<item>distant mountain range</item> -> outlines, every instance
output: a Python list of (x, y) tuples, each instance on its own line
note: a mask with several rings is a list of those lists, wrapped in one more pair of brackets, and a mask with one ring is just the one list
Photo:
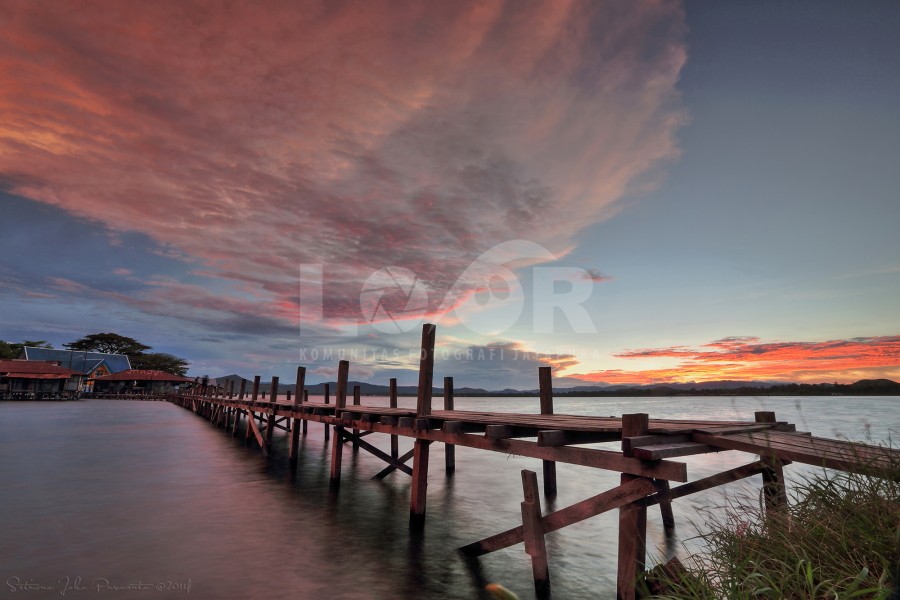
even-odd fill
[[(887, 379), (867, 379), (848, 384), (821, 383), (816, 384), (763, 381), (741, 381), (727, 380), (703, 382), (675, 383), (644, 385), (617, 385), (601, 383), (587, 386), (553, 388), (554, 397), (579, 396), (634, 396), (759, 395), (900, 395), (900, 383)], [(459, 397), (472, 396), (539, 396), (539, 389), (515, 389), (489, 390), (481, 388), (463, 387), (454, 389), (454, 395)], [(389, 392), (388, 386), (350, 380), (347, 391), (351, 397), (355, 386), (359, 386), (361, 396), (386, 396)], [(224, 386), (227, 380), (235, 380), (235, 391), (239, 390), (241, 378), (237, 373), (213, 379), (217, 384)], [(305, 386), (311, 396), (323, 396), (326, 382)], [(398, 386), (398, 396), (417, 396), (417, 386)], [(285, 394), (294, 387), (293, 383), (279, 382), (279, 395)], [(269, 395), (270, 382), (260, 382), (260, 392)], [(336, 382), (329, 382), (330, 393), (333, 398), (337, 388)], [(437, 397), (443, 395), (443, 388), (435, 387), (432, 394)], [(250, 393), (253, 381), (248, 379), (245, 392)]]

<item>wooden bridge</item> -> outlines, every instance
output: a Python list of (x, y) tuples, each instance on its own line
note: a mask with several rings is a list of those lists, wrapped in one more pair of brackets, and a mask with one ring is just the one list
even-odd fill
[[(362, 406), (358, 385), (348, 406), (348, 361), (339, 363), (336, 395), (332, 404), (327, 386), (323, 402), (310, 402), (305, 388), (305, 367), (298, 367), (296, 381), (285, 403), (260, 400), (260, 376), (255, 378), (249, 391), (244, 379), (239, 390), (230, 387), (195, 390), (189, 395), (171, 395), (166, 399), (205, 417), (220, 427), (255, 444), (268, 456), (276, 429), (289, 434), (289, 464), (296, 469), (300, 436), (306, 434), (308, 421), (324, 423), (326, 439), (331, 435), (330, 479), (334, 489), (340, 486), (343, 447), (347, 442), (383, 460), (386, 466), (373, 476), (380, 479), (397, 470), (411, 476), (410, 527), (414, 532), (424, 529), (430, 444), (445, 443), (445, 470), (451, 474), (455, 468), (455, 445), (543, 460), (543, 491), (546, 498), (556, 495), (556, 462), (621, 472), (621, 485), (549, 514), (542, 513), (536, 473), (523, 469), (522, 523), (459, 549), (467, 556), (478, 556), (524, 542), (525, 551), (531, 556), (536, 591), (540, 597), (548, 595), (551, 583), (544, 535), (616, 508), (619, 512), (617, 598), (635, 599), (637, 579), (644, 569), (646, 556), (646, 520), (648, 506), (659, 505), (667, 532), (674, 527), (672, 500), (760, 474), (767, 510), (777, 511), (787, 504), (782, 467), (792, 461), (836, 469), (874, 473), (900, 461), (898, 450), (814, 437), (776, 419), (773, 412), (757, 412), (753, 421), (652, 420), (647, 414), (631, 414), (616, 418), (554, 414), (550, 367), (539, 368), (541, 415), (454, 410), (453, 378), (444, 378), (443, 410), (432, 410), (435, 327), (427, 323), (423, 329), (416, 409), (397, 408), (397, 380), (390, 379), (390, 406)], [(686, 463), (670, 460), (677, 457), (736, 449), (759, 457), (737, 468), (689, 482)], [(392, 436), (389, 454), (363, 439), (376, 432)], [(590, 448), (581, 445), (617, 441), (622, 443), (619, 451)], [(401, 437), (413, 439), (413, 448), (401, 456), (398, 441)], [(279, 379), (273, 376), (270, 390), (278, 390)]]

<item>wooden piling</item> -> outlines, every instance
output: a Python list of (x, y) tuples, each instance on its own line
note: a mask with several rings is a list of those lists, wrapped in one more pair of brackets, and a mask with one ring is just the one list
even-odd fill
[(243, 378), (241, 378), (241, 380), (238, 398), (239, 400), (243, 400), (245, 396), (247, 380)]
[[(414, 531), (423, 531), (425, 522), (426, 502), (429, 450), (430, 441), (417, 438), (414, 444), (413, 469), (410, 506), (410, 528)], [(433, 386), (433, 367), (436, 329), (435, 325), (426, 323), (423, 327), (422, 332), (416, 414), (418, 418), (424, 418), (431, 414), (431, 405)]]
[[(398, 395), (397, 394), (397, 378), (390, 378), (389, 383), (389, 404), (390, 408), (397, 408)], [(391, 456), (393, 459), (397, 459), (399, 455), (399, 436), (395, 434), (390, 435), (391, 452)]]
[[(255, 418), (255, 414), (251, 409), (247, 409), (247, 428), (245, 434), (245, 442), (249, 442), (253, 438), (255, 425), (253, 422)], [(251, 402), (258, 401), (261, 376), (256, 375), (253, 382), (251, 394)]]
[[(454, 388), (453, 377), (444, 377), (443, 396), (444, 394), (444, 410), (450, 411), (454, 410)], [(453, 474), (455, 470), (455, 445), (451, 444), (445, 444), (445, 474)]]
[(544, 535), (544, 528), (536, 473), (529, 470), (521, 470), (524, 495), (524, 500), (521, 505), (525, 551), (531, 557), (535, 592), (538, 598), (548, 597), (550, 593), (550, 579), (547, 553)]
[(670, 484), (667, 480), (656, 479), (654, 482), (659, 498), (659, 505), (665, 533), (668, 537), (675, 533), (675, 524), (674, 513), (672, 508)]
[[(305, 418), (302, 421), (302, 434), (306, 436), (308, 429), (308, 422)], [(308, 390), (303, 389), (303, 402), (308, 404), (309, 400), (309, 394)]]
[[(272, 413), (268, 415), (265, 439), (266, 447), (271, 448), (272, 444), (276, 418), (277, 418), (275, 409), (273, 406)], [(275, 376), (271, 377), (270, 394), (271, 402), (275, 403), (277, 401), (278, 393), (279, 377)]]
[[(542, 415), (552, 415), (554, 411), (553, 406), (552, 379), (551, 366), (539, 367), (540, 407)], [(544, 493), (545, 497), (552, 498), (557, 495), (557, 488), (556, 465), (555, 461), (542, 460)]]
[[(617, 600), (635, 600), (637, 577), (644, 571), (646, 558), (646, 506), (639, 503), (624, 506), (619, 509)], [(646, 413), (622, 415), (622, 438), (649, 434), (649, 419)], [(640, 477), (622, 473), (620, 484), (624, 485)]]
[[(334, 429), (335, 434), (332, 441), (331, 471), (330, 476), (330, 484), (333, 489), (339, 488), (341, 470), (343, 438), (343, 427), (335, 424)], [(335, 415), (338, 416), (341, 410), (346, 407), (346, 399), (349, 368), (349, 361), (343, 360), (339, 362), (337, 389), (335, 401)]]
[[(361, 386), (355, 384), (353, 391), (353, 405), (357, 406), (361, 405)], [(355, 428), (352, 431), (354, 437), (352, 445), (354, 452), (358, 452), (359, 448), (358, 435), (359, 437), (359, 429)]]
[[(299, 439), (301, 427), (301, 423), (306, 421), (295, 417), (292, 421), (289, 454), (289, 466), (295, 470), (298, 462), (299, 444)], [(297, 370), (294, 391), (295, 391), (293, 404), (296, 411), (303, 397), (305, 382), (305, 376), (306, 368), (298, 365)]]
[[(330, 404), (330, 384), (326, 383), (324, 385), (324, 404)], [(330, 428), (327, 424), (324, 428), (324, 439), (326, 443), (330, 440)]]
[[(775, 458), (760, 457), (766, 466), (762, 473), (764, 503), (767, 515), (782, 513), (787, 506), (788, 502), (784, 482), (783, 466), (782, 462)], [(777, 423), (774, 411), (757, 411), (755, 415), (755, 423)]]

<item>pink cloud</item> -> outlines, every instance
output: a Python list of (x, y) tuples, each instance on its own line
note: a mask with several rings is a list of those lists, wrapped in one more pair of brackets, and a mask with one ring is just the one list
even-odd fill
[(202, 263), (204, 271), (235, 282), (230, 295), (240, 296), (248, 283), (276, 308), (275, 318), (297, 312), (300, 263), (325, 264), (327, 314), (344, 318), (357, 316), (360, 285), (373, 270), (398, 264), (415, 272), (429, 285), (433, 312), (471, 261), (494, 243), (523, 237), (563, 252), (581, 228), (610, 216), (618, 199), (654, 166), (677, 155), (674, 133), (685, 120), (674, 88), (685, 59), (683, 10), (676, 2), (604, 4), (578, 1), (528, 5), (491, 2), (268, 3), (265, 10), (246, 2), (214, 7), (201, 2), (153, 3), (126, 0), (101, 7), (19, 1), (6, 10), (0, 52), (0, 155), (4, 156), (1, 178), (14, 192), (101, 222), (118, 231), (137, 230), (154, 237), (166, 253)]

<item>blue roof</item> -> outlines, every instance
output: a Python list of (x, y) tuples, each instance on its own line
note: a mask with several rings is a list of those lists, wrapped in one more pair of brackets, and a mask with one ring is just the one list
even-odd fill
[(122, 354), (109, 354), (96, 352), (74, 351), (59, 349), (52, 349), (29, 347), (25, 347), (23, 351), (24, 357), (29, 360), (52, 361), (60, 362), (60, 366), (77, 370), (83, 373), (88, 373), (98, 366), (99, 361), (103, 361), (112, 374), (131, 369), (131, 365), (127, 356)]

